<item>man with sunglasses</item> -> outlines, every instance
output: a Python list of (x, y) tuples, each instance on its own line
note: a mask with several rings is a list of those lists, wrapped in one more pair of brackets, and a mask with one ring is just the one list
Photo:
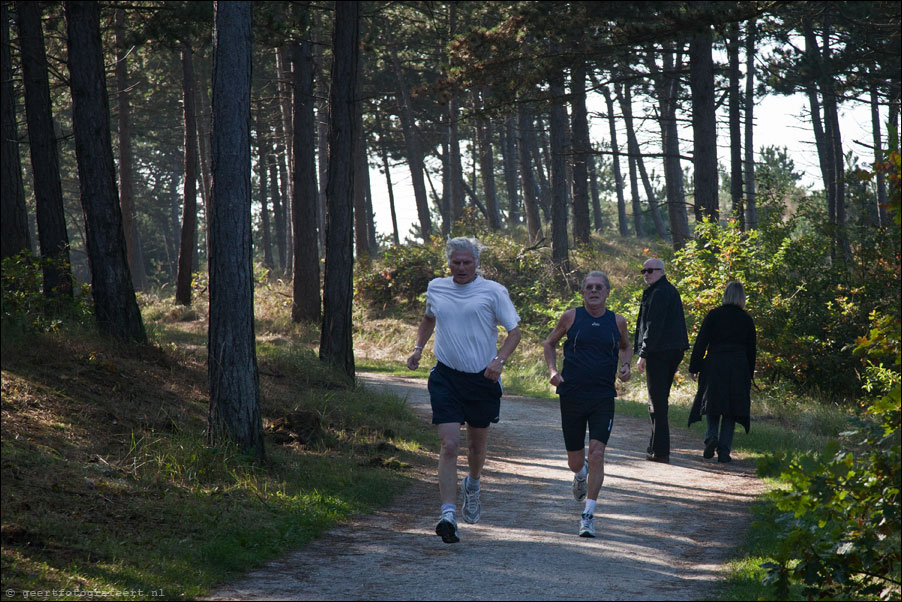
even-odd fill
[(666, 278), (664, 264), (660, 259), (652, 258), (645, 262), (641, 271), (647, 286), (643, 293), (635, 332), (634, 351), (639, 356), (637, 367), (640, 373), (646, 372), (651, 424), (651, 436), (647, 452), (647, 460), (669, 463), (670, 439), (668, 416), (669, 396), (675, 374), (689, 345), (682, 302), (679, 292)]
[[(560, 398), (562, 425), (569, 466), (574, 475), (572, 493), (577, 502), (585, 502), (578, 532), (579, 537), (595, 537), (594, 516), (598, 495), (604, 479), (604, 452), (610, 436), (614, 415), (615, 377), (619, 376), (622, 381), (629, 381), (632, 353), (625, 317), (606, 309), (606, 301), (610, 292), (610, 284), (606, 274), (593, 270), (584, 278), (581, 288), (583, 306), (566, 310), (543, 346), (551, 384), (555, 385)], [(558, 372), (556, 362), (556, 346), (565, 334), (563, 372)], [(585, 441), (587, 425), (589, 432), (589, 454), (586, 460)]]

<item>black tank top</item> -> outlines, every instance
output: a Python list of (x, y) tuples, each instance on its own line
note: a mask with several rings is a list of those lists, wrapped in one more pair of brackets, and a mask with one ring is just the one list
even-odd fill
[(564, 381), (557, 388), (557, 393), (563, 396), (587, 400), (616, 397), (615, 381), (619, 355), (619, 341), (622, 334), (617, 326), (614, 312), (608, 310), (599, 318), (592, 317), (584, 307), (577, 307), (575, 313), (575, 319), (567, 334), (567, 338), (563, 346), (564, 358), (562, 373)]

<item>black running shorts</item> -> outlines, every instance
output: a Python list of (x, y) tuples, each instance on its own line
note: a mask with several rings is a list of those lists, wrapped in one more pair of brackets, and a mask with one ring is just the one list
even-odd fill
[(585, 438), (587, 425), (590, 439), (597, 440), (607, 445), (611, 433), (615, 409), (614, 397), (586, 401), (560, 396), (560, 404), (563, 434), (567, 451), (578, 451), (585, 448)]
[(501, 384), (487, 379), (483, 373), (470, 373), (457, 371), (440, 362), (431, 370), (428, 385), (433, 413), (432, 424), (452, 423), (467, 424), (476, 428), (487, 428), (490, 423), (497, 423), (499, 419), (502, 390)]

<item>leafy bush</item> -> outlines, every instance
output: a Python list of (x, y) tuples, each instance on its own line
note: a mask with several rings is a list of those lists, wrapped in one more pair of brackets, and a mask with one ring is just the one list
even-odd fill
[(46, 296), (43, 291), (43, 273), (45, 269), (60, 269), (59, 259), (37, 257), (27, 250), (2, 260), (2, 317), (4, 328), (20, 328), (30, 331), (46, 332), (58, 330), (66, 321), (85, 324), (94, 316), (90, 300), (90, 288), (86, 283), (72, 295)]

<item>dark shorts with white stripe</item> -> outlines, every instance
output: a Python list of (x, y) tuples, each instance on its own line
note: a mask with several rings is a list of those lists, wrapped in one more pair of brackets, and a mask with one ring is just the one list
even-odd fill
[(597, 440), (607, 445), (612, 429), (615, 408), (614, 397), (604, 398), (587, 401), (561, 396), (560, 403), (563, 434), (567, 451), (578, 451), (585, 448), (585, 440), (587, 425), (590, 439)]

